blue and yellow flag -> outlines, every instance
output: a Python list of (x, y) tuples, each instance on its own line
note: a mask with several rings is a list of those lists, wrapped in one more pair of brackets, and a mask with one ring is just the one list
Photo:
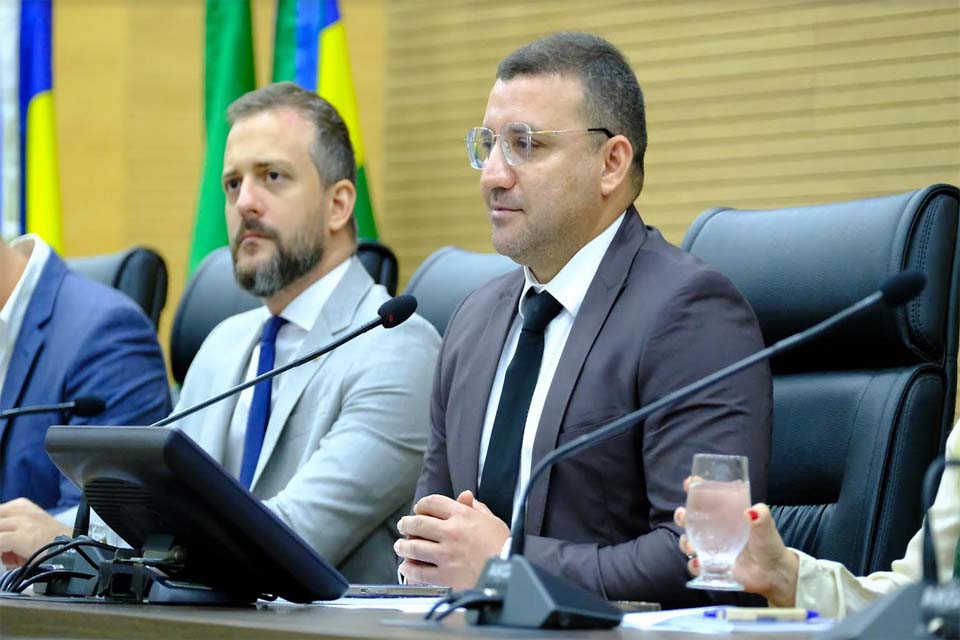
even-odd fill
[(366, 175), (364, 150), (361, 139), (355, 93), (350, 68), (345, 34), (341, 20), (337, 0), (278, 0), (273, 68), (273, 81), (292, 81), (309, 90), (315, 91), (335, 107), (348, 127), (357, 162), (357, 198), (355, 213), (360, 238), (378, 239)]
[(0, 108), (3, 124), (15, 121), (18, 125), (1, 127), (3, 156), (0, 200), (3, 204), (0, 232), (7, 238), (26, 233), (36, 233), (58, 251), (62, 251), (61, 209), (53, 96), (52, 59), (52, 0), (23, 0), (18, 3), (8, 3), (0, 20), (0, 37), (6, 44), (0, 55), (0, 77), (7, 79), (0, 84)]

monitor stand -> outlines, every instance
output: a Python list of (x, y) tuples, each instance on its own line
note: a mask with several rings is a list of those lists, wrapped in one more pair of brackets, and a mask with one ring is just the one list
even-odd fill
[(65, 567), (88, 573), (95, 572), (96, 576), (89, 578), (64, 578), (34, 585), (34, 594), (55, 597), (95, 597), (102, 602), (141, 604), (247, 606), (256, 602), (259, 594), (231, 593), (192, 581), (176, 578), (184, 573), (189, 552), (184, 548), (173, 544), (172, 535), (151, 535), (139, 555), (134, 549), (119, 549), (114, 553), (91, 547), (84, 547), (84, 552), (98, 565), (94, 567), (74, 549), (66, 552), (56, 560)]

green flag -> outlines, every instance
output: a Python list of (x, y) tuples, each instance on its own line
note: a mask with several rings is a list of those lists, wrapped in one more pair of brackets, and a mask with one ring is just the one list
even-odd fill
[(378, 238), (367, 181), (364, 151), (360, 135), (358, 115), (344, 32), (340, 16), (337, 0), (278, 0), (275, 34), (273, 69), (273, 81), (292, 81), (306, 89), (316, 92), (335, 107), (347, 125), (357, 161), (357, 199), (354, 210), (359, 237), (374, 240)]
[(225, 200), (221, 185), (224, 149), (228, 131), (226, 109), (233, 100), (255, 88), (255, 81), (250, 4), (248, 0), (206, 0), (204, 113), (206, 134), (206, 150), (189, 262), (190, 274), (208, 253), (228, 242), (224, 212)]

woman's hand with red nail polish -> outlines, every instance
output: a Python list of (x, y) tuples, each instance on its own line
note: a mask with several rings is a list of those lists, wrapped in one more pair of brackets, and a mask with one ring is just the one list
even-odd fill
[(759, 502), (746, 510), (743, 515), (750, 523), (750, 532), (747, 544), (737, 559), (734, 569), (734, 575), (745, 587), (747, 591), (764, 595), (773, 606), (790, 607), (795, 605), (799, 563), (797, 555), (786, 547), (777, 529), (776, 524), (767, 505)]
[[(750, 533), (747, 544), (736, 560), (733, 572), (735, 578), (744, 586), (746, 591), (763, 595), (773, 606), (790, 607), (795, 606), (799, 561), (797, 555), (785, 546), (767, 505), (759, 503), (745, 510), (744, 516), (750, 523)], [(688, 557), (687, 570), (694, 575), (699, 575), (699, 563), (685, 534), (680, 537), (679, 546)], [(685, 509), (681, 507), (675, 511), (674, 520), (680, 527), (685, 526)]]

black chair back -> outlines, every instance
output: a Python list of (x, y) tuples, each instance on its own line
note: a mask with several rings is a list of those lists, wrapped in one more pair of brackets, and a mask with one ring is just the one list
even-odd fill
[(467, 295), (483, 284), (509, 271), (519, 268), (517, 264), (505, 256), (493, 253), (476, 253), (453, 247), (444, 247), (431, 254), (417, 269), (408, 283), (404, 292), (415, 296), (418, 301), (417, 313), (426, 319), (443, 335), (452, 314)]
[(136, 302), (150, 319), (156, 329), (167, 298), (168, 275), (165, 263), (162, 257), (152, 249), (141, 247), (135, 247), (118, 253), (66, 259), (66, 263), (70, 269), (88, 278), (118, 289)]
[(383, 285), (391, 296), (396, 296), (399, 272), (397, 258), (389, 247), (376, 241), (362, 240), (358, 243), (357, 256), (373, 279), (379, 284)]
[(715, 208), (701, 214), (687, 233), (683, 246), (726, 274), (754, 306), (767, 345), (806, 328), (873, 292), (886, 278), (903, 270), (917, 270), (927, 275), (927, 286), (919, 297), (897, 310), (879, 309), (857, 316), (828, 335), (774, 360), (774, 420), (768, 496), (785, 542), (814, 556), (841, 561), (856, 575), (889, 568), (922, 522), (921, 489), (924, 470), (942, 448), (953, 419), (956, 392), (958, 263), (958, 189), (948, 185), (935, 185), (912, 192), (857, 201), (762, 211)]

